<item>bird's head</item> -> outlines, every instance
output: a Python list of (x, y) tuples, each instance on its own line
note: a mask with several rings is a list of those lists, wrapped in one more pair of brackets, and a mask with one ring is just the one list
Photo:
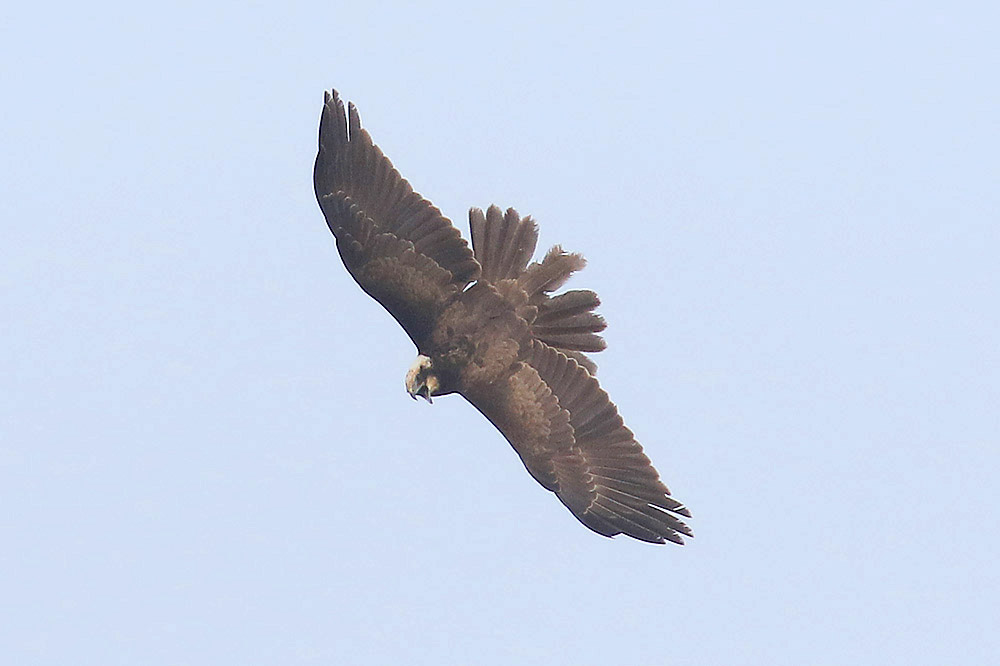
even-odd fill
[(422, 397), (432, 404), (432, 396), (436, 395), (440, 388), (440, 379), (432, 372), (432, 362), (430, 358), (423, 355), (419, 355), (407, 372), (405, 379), (406, 390), (412, 398)]

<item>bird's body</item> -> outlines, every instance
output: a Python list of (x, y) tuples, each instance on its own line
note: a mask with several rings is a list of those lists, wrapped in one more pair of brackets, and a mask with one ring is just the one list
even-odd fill
[(574, 290), (555, 296), (551, 294), (585, 263), (582, 257), (554, 246), (541, 261), (528, 265), (537, 244), (537, 225), (508, 208), (505, 214), (495, 207), (470, 210), (472, 250), (447, 218), (411, 188), (372, 141), (351, 104), (347, 113), (335, 92), (326, 96), (314, 175), (316, 194), (345, 265), (360, 286), (392, 314), (415, 343), (420, 355), (405, 377), (409, 395), (428, 398), (459, 392), (502, 432), (536, 480), (555, 494), (589, 528), (608, 537), (621, 533), (646, 541), (683, 543), (681, 536), (692, 532), (676, 515), (690, 515), (682, 504), (674, 500), (596, 379), (596, 365), (584, 354), (603, 350), (604, 320), (593, 311), (600, 301), (592, 291)]

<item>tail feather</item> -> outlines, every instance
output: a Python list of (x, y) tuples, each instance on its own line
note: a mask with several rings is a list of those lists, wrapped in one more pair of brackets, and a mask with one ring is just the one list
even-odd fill
[(538, 231), (536, 225), (530, 217), (520, 218), (516, 210), (510, 208), (504, 213), (496, 206), (490, 206), (485, 215), (481, 209), (475, 208), (470, 209), (470, 226), (475, 257), (482, 267), (482, 277), (495, 284), (501, 280), (517, 278), (525, 269), (536, 247)]
[(585, 352), (599, 352), (606, 348), (606, 342), (598, 335), (591, 332), (577, 332), (541, 330), (532, 325), (532, 332), (536, 338), (558, 349)]
[(605, 329), (607, 325), (604, 318), (592, 311), (601, 303), (595, 292), (587, 290), (573, 290), (548, 299), (538, 306), (538, 315), (532, 323), (532, 329), (536, 337), (558, 348), (586, 352), (595, 352), (603, 350), (606, 346), (605, 342), (598, 334)]
[(604, 331), (606, 324), (602, 317), (593, 311), (601, 304), (597, 294), (589, 290), (572, 290), (553, 297), (540, 304), (536, 322), (539, 326), (580, 328), (596, 332)]
[(540, 300), (539, 295), (546, 295), (562, 286), (572, 274), (584, 268), (586, 262), (582, 255), (563, 251), (561, 246), (555, 245), (548, 251), (542, 261), (531, 264), (518, 278), (518, 283), (527, 293), (532, 301)]
[(492, 283), (528, 322), (535, 338), (573, 358), (593, 376), (597, 366), (582, 352), (599, 352), (607, 345), (599, 333), (607, 327), (604, 319), (593, 311), (601, 302), (592, 290), (573, 290), (554, 296), (550, 293), (560, 288), (574, 272), (581, 270), (587, 263), (581, 254), (565, 252), (560, 246), (553, 246), (540, 261), (528, 265), (537, 243), (538, 228), (530, 217), (521, 218), (512, 207), (504, 213), (496, 206), (490, 206), (486, 212), (476, 208), (470, 209), (470, 225), (474, 255), (482, 269), (481, 277)]

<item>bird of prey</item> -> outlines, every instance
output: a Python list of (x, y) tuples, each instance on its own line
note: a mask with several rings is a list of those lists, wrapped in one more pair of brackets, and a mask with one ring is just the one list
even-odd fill
[(596, 365), (584, 354), (603, 350), (605, 321), (594, 312), (600, 301), (592, 290), (572, 290), (553, 295), (585, 262), (582, 256), (553, 246), (541, 261), (528, 264), (534, 254), (538, 230), (530, 217), (521, 218), (514, 209), (470, 209), (472, 249), (441, 211), (411, 188), (363, 128), (355, 105), (344, 106), (336, 91), (325, 93), (314, 172), (315, 193), (346, 269), (361, 287), (396, 319), (417, 347), (418, 357), (405, 375), (406, 390), (415, 400), (459, 393), (495, 425), (512, 446), (533, 478), (555, 495), (587, 528), (609, 537), (622, 534), (647, 542), (683, 544), (682, 535), (694, 536), (680, 517), (691, 513), (671, 495), (596, 378)]

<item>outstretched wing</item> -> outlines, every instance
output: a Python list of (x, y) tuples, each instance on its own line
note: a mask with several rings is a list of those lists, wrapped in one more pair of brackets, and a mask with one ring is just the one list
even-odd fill
[(317, 199), (337, 242), (337, 246), (346, 267), (362, 288), (388, 310), (418, 345), (428, 335), (436, 317), (447, 300), (479, 276), (480, 267), (468, 245), (454, 226), (435, 206), (415, 192), (363, 129), (356, 108), (351, 103), (346, 110), (337, 93), (326, 93), (319, 134), (319, 149), (314, 168), (314, 186)]
[(511, 444), (535, 479), (555, 494), (585, 526), (605, 536), (622, 534), (653, 543), (673, 542), (683, 544), (682, 535), (693, 536), (692, 530), (677, 516), (691, 516), (686, 507), (673, 498), (605, 392), (600, 388), (597, 379), (575, 361), (556, 349), (534, 340), (525, 362), (520, 363), (506, 381), (484, 386), (470, 386), (461, 393), (496, 426)]

